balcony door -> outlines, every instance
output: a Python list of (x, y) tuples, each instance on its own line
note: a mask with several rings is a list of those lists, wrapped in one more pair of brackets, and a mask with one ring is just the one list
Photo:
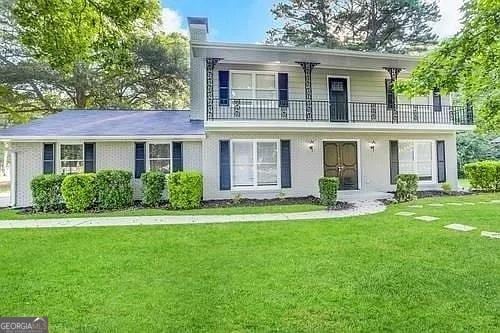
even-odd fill
[(355, 190), (359, 189), (358, 180), (358, 170), (357, 141), (347, 141), (345, 142), (324, 142), (324, 175), (327, 177), (338, 177), (340, 182), (339, 190)]
[(348, 89), (347, 78), (330, 77), (328, 80), (329, 93), (330, 111), (330, 121), (335, 122), (348, 122)]

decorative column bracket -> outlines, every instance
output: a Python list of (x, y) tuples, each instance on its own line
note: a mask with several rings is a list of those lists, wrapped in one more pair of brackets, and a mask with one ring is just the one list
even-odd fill
[(206, 58), (206, 92), (207, 114), (207, 119), (213, 119), (214, 105), (214, 69), (218, 62), (222, 60), (222, 58)]
[(312, 91), (312, 71), (315, 66), (319, 65), (319, 63), (309, 62), (295, 62), (302, 67), (305, 77), (305, 90), (306, 112), (306, 120), (313, 120), (313, 114)]
[(392, 111), (392, 122), (394, 123), (398, 123), (399, 119), (397, 107), (397, 95), (394, 91), (393, 88), (393, 84), (397, 81), (399, 73), (402, 71), (402, 68), (390, 67), (382, 67), (389, 73), (390, 79), (390, 87), (393, 97), (393, 101), (392, 105), (388, 105)]

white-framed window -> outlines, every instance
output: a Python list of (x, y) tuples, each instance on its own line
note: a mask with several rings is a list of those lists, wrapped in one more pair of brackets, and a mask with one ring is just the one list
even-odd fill
[(428, 140), (417, 140), (413, 141), (399, 141), (398, 147), (399, 151), (399, 174), (416, 174), (421, 182), (433, 182), (435, 173), (434, 168), (436, 164), (435, 159), (435, 142)]
[(231, 164), (232, 186), (235, 189), (279, 188), (280, 181), (279, 148), (279, 140), (231, 140)]
[(79, 143), (77, 144), (60, 144), (59, 147), (60, 172), (64, 174), (83, 173), (84, 171), (84, 143)]
[(165, 173), (170, 173), (172, 169), (172, 148), (170, 143), (147, 143), (147, 171), (159, 171)]
[(261, 72), (239, 71), (230, 71), (230, 77), (231, 99), (238, 100), (239, 105), (252, 105), (258, 102), (251, 100), (269, 100), (274, 101), (278, 99), (278, 94), (277, 73), (273, 72)]

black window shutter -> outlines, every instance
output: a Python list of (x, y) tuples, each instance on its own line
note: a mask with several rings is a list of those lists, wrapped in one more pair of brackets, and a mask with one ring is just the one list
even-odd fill
[(46, 174), (51, 174), (55, 173), (55, 144), (53, 143), (47, 143), (43, 144), (43, 173)]
[(281, 140), (281, 187), (284, 188), (291, 188), (291, 163), (290, 140)]
[(84, 143), (84, 172), (87, 173), (92, 173), (96, 172), (96, 158), (95, 143)]
[(220, 140), (219, 163), (220, 171), (219, 175), (220, 179), (219, 180), (220, 190), (230, 190), (231, 186), (230, 157), (230, 140)]
[(172, 168), (173, 172), (182, 171), (183, 171), (183, 147), (182, 142), (173, 142), (173, 163)]
[(288, 73), (278, 73), (278, 91), (279, 103), (279, 107), (288, 107), (288, 101), (289, 97), (288, 88)]
[(438, 182), (441, 183), (446, 182), (446, 169), (445, 148), (445, 141), (438, 141), (436, 142), (437, 150), (437, 162), (438, 178)]
[(442, 109), (442, 105), (440, 91), (439, 89), (435, 88), (433, 91), (433, 110), (436, 112), (440, 112)]
[(145, 143), (143, 142), (136, 142), (135, 145), (135, 170), (134, 175), (136, 179), (139, 179), (143, 173), (144, 173), (146, 168), (145, 149)]
[(394, 92), (393, 84), (391, 79), (387, 79), (385, 80), (386, 96), (386, 101), (387, 107), (392, 109), (393, 108), (395, 107), (395, 103)]
[(220, 71), (218, 72), (219, 82), (219, 105), (222, 106), (228, 106), (229, 104), (229, 71)]
[(390, 141), (390, 178), (391, 184), (396, 184), (398, 173), (399, 175), (399, 158), (398, 145), (398, 141)]

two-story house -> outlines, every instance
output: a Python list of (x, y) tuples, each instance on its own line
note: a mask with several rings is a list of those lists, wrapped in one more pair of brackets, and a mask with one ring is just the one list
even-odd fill
[(450, 96), (441, 95), (438, 87), (427, 96), (409, 99), (394, 93), (393, 82), (405, 78), (421, 58), (414, 56), (342, 50), (208, 42), (208, 20), (204, 18), (189, 18), (191, 58), (191, 106), (189, 111), (117, 111), (69, 110), (0, 132), (0, 138), (11, 145), (13, 170), (12, 193), (12, 206), (27, 206), (31, 205), (30, 180), (38, 174), (60, 172), (91, 172), (102, 169), (123, 169), (133, 171), (137, 199), (141, 192), (140, 175), (147, 170), (170, 172), (178, 170), (200, 170), (204, 175), (204, 199), (228, 199), (237, 195), (250, 198), (264, 198), (318, 195), (318, 179), (323, 176), (339, 176), (341, 194), (354, 196), (369, 192), (383, 192), (394, 190), (396, 175), (403, 173), (414, 173), (419, 176), (421, 189), (438, 189), (444, 181), (457, 188), (456, 132), (473, 128), (473, 110), (452, 103)]

